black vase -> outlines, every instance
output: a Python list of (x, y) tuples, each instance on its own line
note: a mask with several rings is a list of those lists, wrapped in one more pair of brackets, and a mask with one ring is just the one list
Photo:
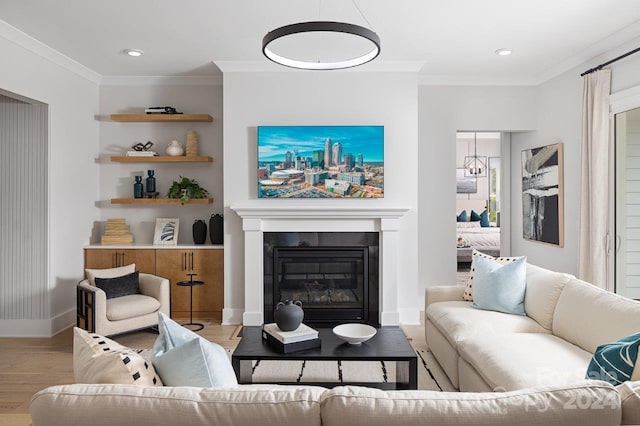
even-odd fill
[(192, 228), (193, 232), (193, 236), (194, 244), (204, 244), (206, 240), (207, 231), (207, 227), (206, 223), (202, 220), (195, 220)]
[(214, 244), (223, 244), (223, 216), (219, 214), (212, 214), (209, 223), (209, 228), (211, 243)]

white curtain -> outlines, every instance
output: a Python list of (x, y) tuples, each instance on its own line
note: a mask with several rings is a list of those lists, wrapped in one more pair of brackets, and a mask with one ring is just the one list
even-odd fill
[(610, 188), (613, 177), (612, 160), (613, 151), (610, 139), (610, 129), (609, 103), (611, 70), (600, 70), (584, 76), (581, 186), (579, 241), (578, 274), (579, 278), (603, 288), (613, 291), (613, 283), (608, 281), (609, 249), (610, 242), (609, 224), (613, 213), (609, 207)]

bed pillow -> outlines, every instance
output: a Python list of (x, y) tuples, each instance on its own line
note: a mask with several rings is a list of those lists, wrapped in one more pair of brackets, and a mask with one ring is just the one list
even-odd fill
[(139, 272), (137, 271), (130, 274), (119, 277), (109, 278), (104, 278), (96, 277), (94, 278), (96, 286), (105, 292), (107, 299), (110, 299), (135, 294), (140, 294), (139, 279)]
[(481, 226), (480, 222), (457, 222), (457, 224), (456, 224), (458, 229), (467, 228), (480, 228)]
[(487, 208), (481, 213), (479, 214), (473, 210), (471, 211), (470, 220), (470, 221), (475, 222), (480, 222), (481, 227), (489, 227), (490, 225), (488, 213), (488, 212)]
[(472, 255), (471, 268), (468, 282), (463, 295), (463, 300), (468, 301), (473, 301), (473, 292), (475, 273), (475, 261), (477, 257), (482, 257), (494, 260), (499, 263), (504, 264), (517, 260), (520, 257), (494, 257), (481, 252), (473, 248)]
[(640, 344), (640, 333), (625, 337), (615, 342), (598, 346), (588, 367), (585, 379), (602, 380), (610, 383), (615, 386), (623, 383), (626, 381), (636, 381), (640, 379), (640, 368), (637, 361)]
[(468, 220), (468, 218), (466, 210), (463, 210), (457, 217), (457, 222), (467, 222)]
[(159, 335), (152, 350), (152, 362), (166, 386), (189, 386), (213, 388), (225, 388), (236, 387), (238, 383), (230, 361), (225, 350), (221, 346), (207, 340), (177, 323), (164, 314), (159, 312)]
[(524, 300), (526, 288), (526, 256), (504, 265), (493, 260), (482, 257), (478, 257), (475, 264), (476, 270), (473, 307), (477, 309), (488, 310), (517, 315), (526, 315), (524, 307)]

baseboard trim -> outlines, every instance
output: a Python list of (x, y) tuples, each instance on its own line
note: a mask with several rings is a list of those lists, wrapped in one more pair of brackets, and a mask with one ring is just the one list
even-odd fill
[(241, 325), (244, 311), (243, 309), (224, 308), (222, 314), (222, 325)]
[(30, 319), (8, 320), (0, 320), (0, 337), (50, 337), (75, 324), (75, 308), (69, 310), (50, 319), (34, 320)]

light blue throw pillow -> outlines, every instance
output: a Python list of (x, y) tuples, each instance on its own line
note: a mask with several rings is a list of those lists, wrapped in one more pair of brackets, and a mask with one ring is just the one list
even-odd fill
[(207, 340), (177, 323), (164, 314), (159, 312), (159, 335), (152, 350), (152, 363), (166, 386), (187, 386), (221, 388), (234, 387), (238, 385), (236, 377), (226, 352), (221, 346)]
[(475, 270), (473, 296), (474, 301), (472, 305), (474, 308), (501, 312), (518, 315), (526, 315), (524, 307), (524, 299), (526, 288), (526, 257), (520, 257), (509, 263), (503, 265), (493, 260), (479, 256), (475, 260)]

